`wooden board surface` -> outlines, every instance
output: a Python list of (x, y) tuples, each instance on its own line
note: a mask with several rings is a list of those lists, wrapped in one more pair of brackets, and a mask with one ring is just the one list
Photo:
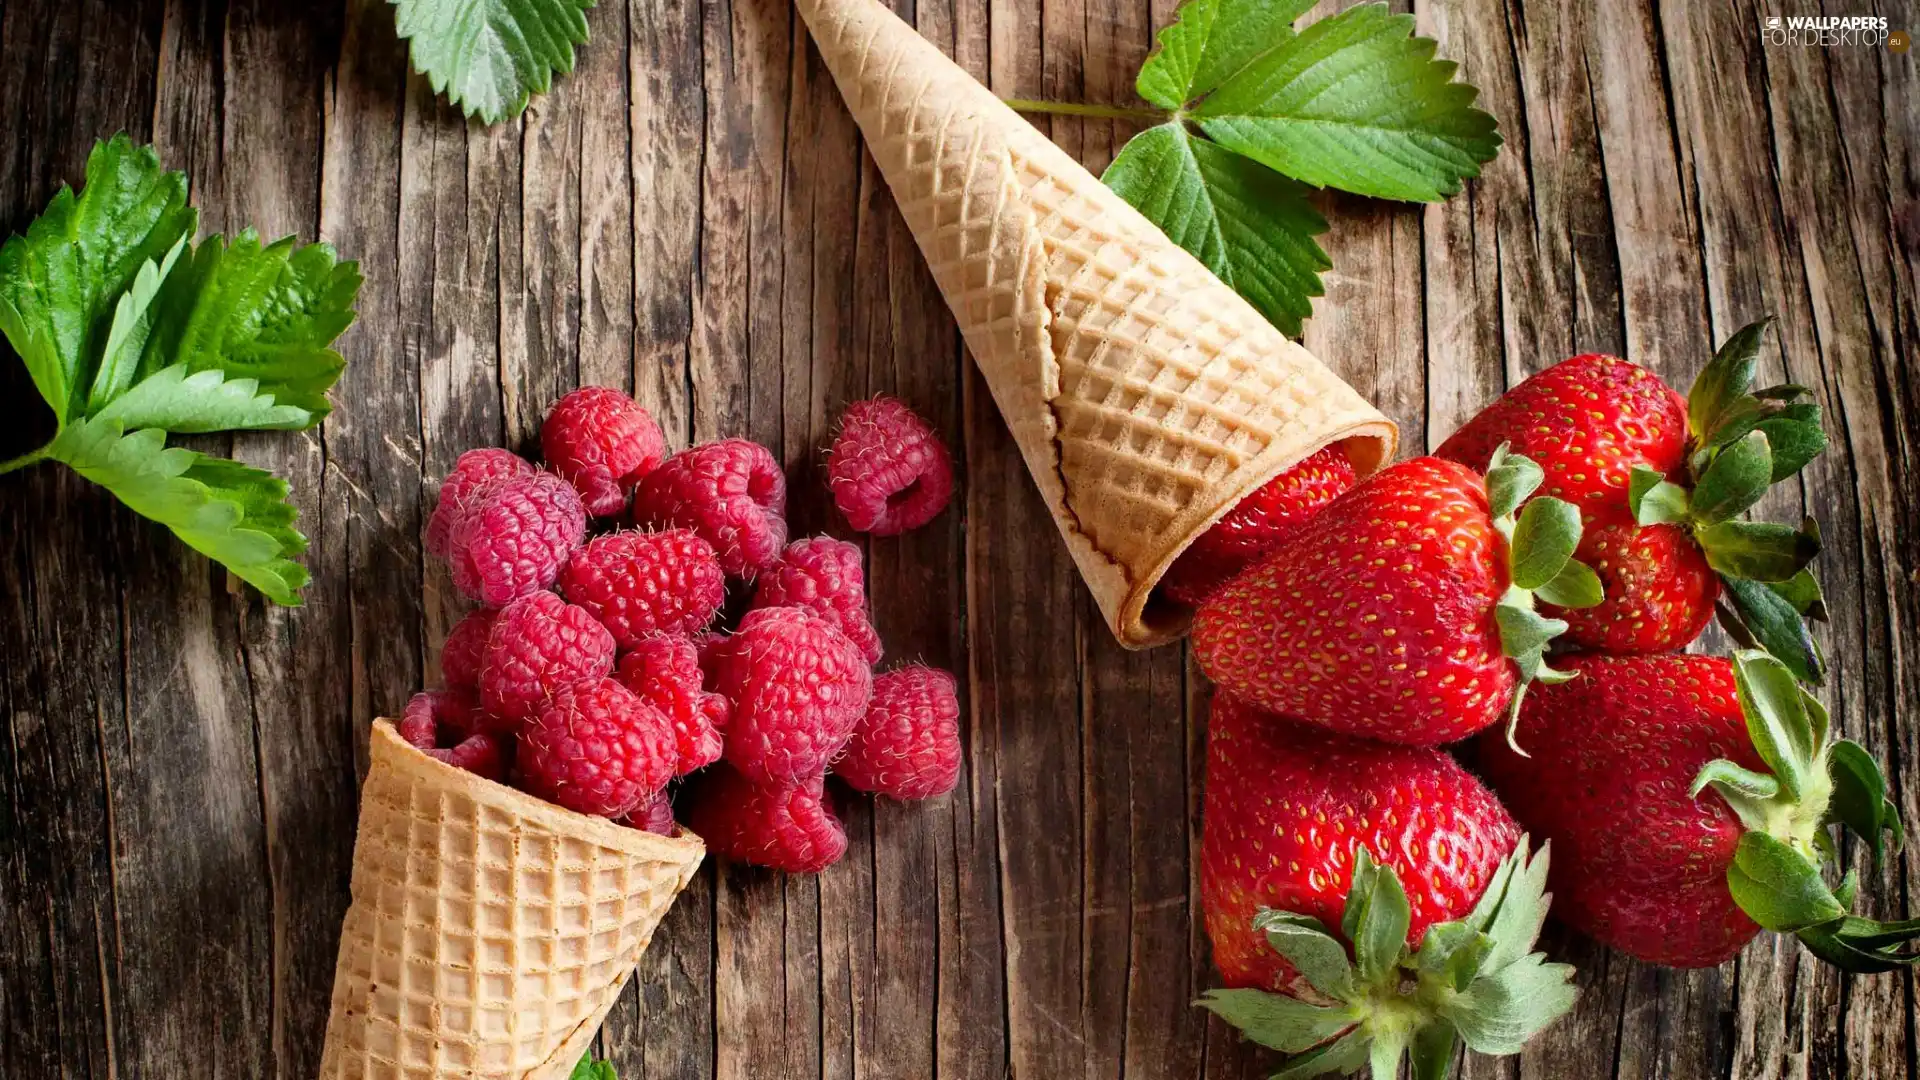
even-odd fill
[[(1188, 1004), (1211, 980), (1194, 887), (1205, 688), (1181, 649), (1123, 653), (1105, 633), (850, 119), (786, 0), (602, 0), (577, 71), (519, 120), (487, 130), (461, 121), (408, 71), (385, 2), (287, 4), (266, 0), (0, 0), (0, 230), (20, 230), (104, 135), (125, 129), (191, 175), (205, 228), (319, 235), (360, 261), (367, 281), (333, 415), (314, 432), (197, 439), (292, 479), (316, 579), (301, 610), (276, 609), (64, 469), (48, 465), (0, 480), (0, 1076), (301, 1079), (316, 1069), (369, 718), (396, 710), (425, 678), (461, 602), (417, 540), (440, 477), (469, 446), (527, 444), (548, 401), (579, 383), (628, 387), (661, 418), (673, 445), (743, 434), (772, 445), (790, 467), (795, 531), (843, 531), (821, 496), (821, 449), (842, 403), (884, 390), (932, 418), (962, 459), (965, 498), (927, 530), (867, 545), (876, 620), (892, 652), (963, 672), (969, 763), (959, 792), (930, 806), (851, 804), (849, 857), (818, 879), (709, 866), (672, 911), (603, 1037), (624, 1078), (1260, 1076), (1261, 1060)], [(1764, 313), (1780, 318), (1762, 373), (1808, 384), (1827, 412), (1834, 447), (1765, 509), (1823, 521), (1836, 723), (1887, 759), (1909, 821), (1920, 821), (1920, 386), (1915, 284), (1920, 245), (1920, 61), (1881, 50), (1768, 48), (1751, 2), (1443, 0), (1414, 8), (1501, 122), (1507, 148), (1460, 198), (1426, 209), (1327, 196), (1333, 271), (1305, 342), (1403, 425), (1407, 447), (1431, 445), (1508, 384), (1574, 351), (1617, 351), (1685, 384), (1715, 340)], [(1916, 1071), (1913, 977), (1839, 978), (1789, 942), (1766, 938), (1717, 971), (1662, 972), (1552, 929), (1551, 950), (1581, 966), (1582, 1004), (1520, 1059), (1468, 1061), (1469, 1077), (1888, 1078)], [(920, 30), (1003, 95), (1119, 103), (1174, 0), (902, 0)], [(1911, 849), (1878, 874), (1861, 864), (1878, 915), (1920, 904), (1920, 857)], [(1074, 119), (1050, 133), (1097, 171), (1130, 132)], [(12, 357), (0, 361), (9, 436), (41, 421)], [(1828, 14), (1878, 13), (1920, 30), (1912, 3), (1866, 0)]]

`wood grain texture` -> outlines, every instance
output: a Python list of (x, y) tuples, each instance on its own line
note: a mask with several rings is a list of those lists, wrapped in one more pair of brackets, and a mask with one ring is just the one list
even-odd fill
[[(0, 230), (17, 231), (81, 167), (92, 140), (124, 128), (190, 175), (206, 229), (319, 235), (362, 264), (367, 280), (334, 413), (314, 432), (199, 440), (292, 479), (316, 579), (301, 610), (276, 609), (70, 473), (48, 465), (0, 481), (0, 1076), (301, 1079), (316, 1069), (368, 721), (435, 677), (438, 647), (463, 605), (417, 537), (441, 478), (464, 448), (531, 445), (546, 403), (581, 383), (628, 388), (658, 415), (672, 447), (741, 434), (773, 446), (790, 473), (794, 529), (860, 541), (889, 663), (920, 660), (961, 672), (967, 763), (958, 792), (929, 806), (850, 801), (848, 858), (818, 879), (708, 865), (671, 912), (600, 1040), (626, 1078), (1243, 1078), (1272, 1064), (1189, 1004), (1213, 979), (1196, 915), (1206, 683), (1179, 648), (1130, 655), (1108, 639), (854, 125), (786, 0), (602, 0), (577, 70), (519, 119), (488, 129), (464, 122), (411, 73), (382, 0), (287, 6), (259, 0), (0, 0), (0, 67), (39, 74), (0, 81)], [(1335, 264), (1304, 340), (1402, 425), (1410, 450), (1433, 444), (1504, 387), (1575, 351), (1617, 351), (1685, 384), (1718, 338), (1758, 316), (1778, 317), (1764, 372), (1809, 385), (1829, 415), (1833, 448), (1765, 509), (1822, 519), (1835, 723), (1886, 758), (1908, 820), (1920, 820), (1920, 377), (1920, 81), (1912, 54), (1767, 47), (1756, 30), (1770, 6), (1673, 0), (1401, 1), (1500, 118), (1506, 149), (1458, 198), (1426, 208), (1320, 195)], [(1919, 1073), (1913, 977), (1844, 978), (1769, 937), (1720, 970), (1677, 974), (1637, 964), (1554, 927), (1547, 947), (1581, 967), (1579, 1007), (1516, 1060), (1468, 1059), (1468, 1077), (1878, 1079)], [(1000, 94), (1120, 104), (1175, 0), (899, 0), (919, 30)], [(901, 539), (848, 535), (822, 496), (820, 458), (843, 404), (882, 391), (912, 402), (956, 449), (964, 493), (933, 526)], [(1876, 915), (1915, 908), (1920, 857), (1912, 848), (1877, 872), (1855, 851)], [(1134, 129), (1079, 119), (1052, 122), (1049, 135), (1098, 170)], [(0, 363), (8, 435), (45, 426), (10, 356)], [(1866, 0), (1831, 11), (1920, 25), (1910, 2)]]

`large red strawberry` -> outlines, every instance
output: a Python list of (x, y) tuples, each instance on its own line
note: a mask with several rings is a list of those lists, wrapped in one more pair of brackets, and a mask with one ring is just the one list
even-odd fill
[(1292, 1054), (1313, 1050), (1348, 1069), (1371, 1060), (1391, 1066), (1412, 1042), (1450, 1062), (1456, 1033), (1477, 1051), (1508, 1054), (1572, 1005), (1571, 968), (1529, 953), (1546, 912), (1547, 855), (1530, 858), (1514, 821), (1491, 793), (1443, 752), (1356, 739), (1312, 729), (1217, 695), (1211, 714), (1200, 877), (1202, 907), (1217, 966), (1228, 989), (1209, 992), (1202, 1003), (1260, 1042)]
[[(1755, 323), (1730, 337), (1684, 399), (1652, 373), (1617, 357), (1591, 354), (1573, 357), (1529, 378), (1476, 416), (1440, 446), (1436, 455), (1480, 469), (1502, 444), (1537, 461), (1547, 474), (1540, 493), (1566, 498), (1581, 509), (1585, 530), (1577, 557), (1597, 571), (1607, 596), (1601, 604), (1579, 611), (1551, 611), (1568, 622), (1567, 641), (1611, 654), (1676, 651), (1696, 639), (1714, 613), (1723, 577), (1749, 583), (1792, 579), (1818, 551), (1817, 532), (1738, 519), (1775, 483), (1797, 473), (1825, 444), (1818, 409), (1799, 387), (1751, 390), (1763, 323)], [(1817, 678), (1820, 664), (1794, 610), (1775, 590), (1736, 588), (1729, 593), (1736, 636), (1763, 641), (1787, 658), (1804, 678)]]
[(1162, 577), (1159, 588), (1173, 601), (1195, 607), (1216, 588), (1290, 538), (1311, 517), (1355, 483), (1356, 472), (1340, 446), (1329, 446), (1311, 455), (1243, 498), (1228, 513), (1194, 540)]
[(1917, 958), (1899, 950), (1920, 926), (1889, 927), (1845, 916), (1854, 888), (1852, 874), (1837, 891), (1823, 882), (1821, 865), (1834, 852), (1827, 826), (1836, 821), (1855, 831), (1879, 858), (1886, 833), (1900, 833), (1878, 766), (1858, 744), (1831, 739), (1826, 713), (1777, 658), (1747, 650), (1732, 659), (1692, 655), (1566, 657), (1566, 668), (1578, 677), (1528, 696), (1516, 738), (1531, 757), (1521, 758), (1501, 738), (1483, 738), (1481, 763), (1490, 782), (1524, 825), (1557, 847), (1552, 878), (1558, 916), (1593, 937), (1640, 959), (1671, 966), (1712, 966), (1729, 959), (1762, 928), (1796, 933), (1815, 953), (1849, 971), (1874, 971)]
[(1533, 499), (1516, 522), (1512, 514), (1540, 482), (1540, 468), (1519, 455), (1497, 454), (1485, 478), (1459, 464), (1430, 457), (1401, 462), (1369, 478), (1329, 505), (1267, 559), (1214, 593), (1195, 615), (1193, 650), (1209, 676), (1234, 695), (1265, 708), (1345, 733), (1413, 745), (1436, 745), (1469, 736), (1498, 720), (1527, 680), (1556, 677), (1544, 664), (1544, 647), (1566, 624), (1534, 612), (1534, 596), (1570, 607), (1599, 601), (1600, 587), (1592, 572), (1571, 557), (1579, 538), (1579, 514), (1558, 498)]

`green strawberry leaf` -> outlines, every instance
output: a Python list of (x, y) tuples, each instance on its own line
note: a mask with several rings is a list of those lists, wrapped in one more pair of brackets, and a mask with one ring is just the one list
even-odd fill
[(1483, 1054), (1508, 1055), (1518, 1053), (1535, 1033), (1570, 1010), (1579, 993), (1571, 982), (1571, 966), (1547, 962), (1543, 954), (1533, 952), (1518, 961), (1478, 979), (1441, 1010), (1470, 1049)]
[(1411, 918), (1409, 901), (1394, 871), (1376, 863), (1364, 845), (1356, 845), (1353, 884), (1349, 892), (1342, 927), (1352, 944), (1358, 979), (1363, 984), (1379, 985), (1394, 972), (1405, 949)]
[(1688, 394), (1689, 429), (1695, 441), (1704, 446), (1716, 445), (1714, 438), (1725, 414), (1738, 402), (1749, 395), (1756, 371), (1760, 341), (1771, 319), (1763, 319), (1740, 329), (1723, 343), (1712, 360), (1698, 374)]
[(1307, 200), (1307, 188), (1260, 165), (1193, 136), (1179, 120), (1148, 129), (1128, 142), (1101, 179), (1247, 300), (1283, 333), (1296, 337), (1312, 309), (1311, 298), (1324, 294), (1319, 275), (1332, 265), (1313, 237), (1327, 230), (1327, 223)]
[(1354, 972), (1344, 944), (1330, 933), (1316, 918), (1263, 908), (1254, 919), (1254, 928), (1265, 935), (1270, 946), (1290, 963), (1319, 992), (1333, 1000), (1345, 1000), (1354, 994)]
[(1629, 508), (1638, 524), (1645, 525), (1687, 522), (1691, 513), (1691, 495), (1684, 487), (1667, 481), (1661, 473), (1644, 465), (1636, 465), (1630, 473), (1628, 497)]
[(1828, 439), (1818, 419), (1808, 421), (1778, 416), (1759, 421), (1756, 426), (1757, 431), (1765, 434), (1771, 447), (1772, 465), (1771, 483), (1778, 483), (1796, 474), (1828, 447)]
[(189, 375), (185, 364), (177, 364), (150, 376), (110, 402), (90, 419), (118, 421), (124, 429), (157, 428), (172, 432), (189, 433), (258, 429), (300, 430), (311, 426), (315, 419), (309, 411), (295, 406), (277, 404), (271, 395), (259, 393), (256, 379), (230, 379), (216, 368)]
[(187, 246), (188, 238), (183, 235), (158, 263), (149, 259), (137, 273), (133, 285), (118, 301), (99, 367), (87, 399), (86, 412), (95, 416), (126, 391), (134, 378), (151, 331), (154, 314), (154, 302), (180, 254)]
[(1694, 487), (1691, 497), (1691, 520), (1701, 525), (1713, 525), (1735, 518), (1753, 506), (1762, 498), (1773, 481), (1773, 464), (1768, 436), (1762, 431), (1754, 430), (1738, 440), (1728, 444), (1715, 455)]
[(1805, 528), (1798, 529), (1777, 523), (1730, 520), (1694, 529), (1694, 537), (1714, 570), (1724, 576), (1764, 582), (1789, 580), (1806, 568), (1819, 552), (1821, 543), (1817, 534)]
[(576, 1065), (569, 1075), (569, 1080), (619, 1080), (611, 1063), (602, 1060), (595, 1060), (589, 1051)]
[(1208, 136), (1227, 148), (1310, 185), (1336, 187), (1359, 194), (1413, 201), (1436, 201), (1454, 193), (1496, 153), (1501, 142), (1493, 117), (1471, 106), (1478, 92), (1469, 85), (1452, 81), (1457, 64), (1434, 60), (1435, 41), (1413, 36), (1413, 16), (1391, 14), (1383, 3), (1359, 5), (1322, 20), (1258, 55), (1207, 95), (1191, 113)]
[(1816, 756), (1820, 751), (1801, 689), (1786, 665), (1767, 653), (1742, 649), (1731, 657), (1736, 690), (1750, 741), (1761, 760), (1768, 766), (1786, 797), (1797, 802), (1807, 791)]
[(1491, 456), (1484, 478), (1489, 501), (1489, 514), (1497, 525), (1514, 514), (1525, 500), (1535, 492), (1544, 480), (1544, 470), (1529, 457), (1511, 452), (1509, 445), (1503, 443)]
[(1826, 621), (1827, 615), (1822, 588), (1810, 569), (1803, 569), (1791, 578), (1783, 581), (1764, 583), (1768, 589), (1787, 601), (1795, 612), (1806, 618), (1818, 621)]
[(1742, 835), (1727, 873), (1729, 892), (1744, 912), (1763, 928), (1788, 934), (1845, 917), (1845, 909), (1822, 880), (1819, 867), (1807, 857), (1766, 832), (1748, 831)]
[(413, 68), (426, 76), (434, 92), (443, 94), (467, 115), (490, 125), (523, 112), (533, 93), (547, 92), (555, 72), (571, 73), (575, 62), (574, 48), (589, 39), (585, 11), (594, 6), (594, 0), (389, 0), (395, 7), (396, 31), (409, 44)]
[(1429, 1024), (1419, 1030), (1414, 1039), (1410, 1059), (1412, 1080), (1447, 1080), (1459, 1045), (1459, 1034), (1452, 1026), (1445, 1024)]
[(1878, 763), (1866, 749), (1849, 740), (1838, 740), (1831, 746), (1828, 762), (1833, 791), (1828, 810), (1829, 819), (1847, 828), (1867, 844), (1876, 867), (1883, 863), (1889, 834), (1899, 843), (1901, 827), (1898, 809), (1887, 796), (1887, 784)]
[(56, 439), (50, 454), (110, 491), (136, 511), (171, 528), (184, 542), (224, 565), (279, 604), (295, 606), (310, 576), (292, 557), (304, 552), (307, 539), (292, 527), (297, 511), (286, 501), (287, 485), (269, 474), (226, 459), (211, 458), (182, 447), (165, 448), (165, 432), (154, 428), (127, 433), (118, 421), (76, 419)]
[(1143, 65), (1136, 79), (1136, 90), (1143, 99), (1168, 110), (1181, 110), (1195, 99), (1213, 90), (1264, 52), (1294, 37), (1290, 25), (1313, 6), (1312, 0), (1190, 0), (1178, 9), (1175, 21), (1159, 33), (1157, 47)]
[(1522, 510), (1509, 545), (1510, 578), (1513, 586), (1530, 591), (1541, 588), (1559, 576), (1571, 560), (1581, 536), (1581, 514), (1572, 504), (1558, 498), (1543, 497), (1530, 500)]
[(82, 412), (122, 294), (132, 288), (147, 263), (161, 260), (196, 228), (197, 214), (188, 204), (185, 174), (163, 171), (156, 153), (121, 134), (95, 145), (87, 160), (85, 185), (78, 195), (64, 186), (24, 234), (11, 237), (0, 250), (0, 326), (26, 364), (35, 385), (61, 425)]
[(1303, 1080), (1307, 1078), (1331, 1074), (1348, 1074), (1368, 1065), (1372, 1035), (1357, 1029), (1338, 1039), (1289, 1060), (1286, 1066), (1272, 1076), (1269, 1080)]
[[(354, 321), (353, 305), (362, 281), (355, 262), (339, 262), (331, 246), (320, 243), (299, 246), (291, 236), (264, 246), (250, 229), (228, 243), (218, 235), (200, 243), (167, 281), (157, 301), (158, 313), (137, 376), (143, 378), (180, 364), (191, 374), (216, 369), (228, 378), (255, 380), (261, 394), (305, 412), (310, 425), (331, 409), (325, 395), (344, 368), (344, 359), (328, 346)], [(215, 430), (204, 426), (177, 430)]]
[(1315, 1005), (1293, 997), (1251, 989), (1215, 989), (1207, 991), (1197, 1003), (1240, 1031), (1245, 1037), (1263, 1046), (1290, 1054), (1303, 1053), (1354, 1026), (1357, 1018), (1345, 1007)]
[[(1812, 582), (1811, 574), (1804, 570), (1786, 583), (1761, 583), (1734, 576), (1721, 577), (1722, 602), (1716, 606), (1720, 622), (1734, 640), (1746, 648), (1762, 648), (1780, 660), (1801, 681), (1818, 685), (1824, 680), (1825, 664), (1819, 646), (1808, 630), (1801, 611), (1796, 610), (1795, 599), (1778, 590), (1785, 589), (1799, 599), (1806, 600), (1802, 581)], [(1817, 597), (1818, 585), (1812, 584)]]
[(1560, 608), (1579, 609), (1597, 606), (1605, 600), (1604, 586), (1597, 574), (1583, 562), (1570, 559), (1555, 577), (1534, 591), (1537, 600)]

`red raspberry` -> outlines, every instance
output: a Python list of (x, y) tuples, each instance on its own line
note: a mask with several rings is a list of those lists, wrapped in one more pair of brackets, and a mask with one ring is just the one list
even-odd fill
[(536, 473), (486, 481), (467, 494), (466, 510), (453, 525), (449, 554), (454, 584), (465, 594), (489, 607), (501, 607), (515, 598), (550, 587), (568, 558), (583, 540), (586, 524), (584, 509), (572, 487), (550, 473)]
[(844, 755), (833, 766), (834, 773), (856, 789), (904, 800), (922, 799), (950, 792), (957, 782), (962, 761), (958, 724), (959, 712), (955, 679), (950, 673), (915, 664), (874, 678), (871, 702)]
[(551, 409), (541, 428), (542, 451), (551, 468), (576, 487), (589, 514), (607, 516), (619, 513), (639, 480), (660, 464), (664, 454), (664, 441), (659, 426), (644, 408), (620, 391), (603, 387), (583, 387), (564, 396)]
[(489, 480), (529, 474), (536, 471), (532, 464), (504, 448), (483, 448), (466, 451), (457, 459), (455, 467), (442, 482), (436, 507), (428, 522), (425, 541), (429, 553), (443, 558), (448, 556), (452, 529), (463, 512), (467, 497), (476, 487)]
[(667, 792), (662, 791), (620, 819), (618, 823), (639, 830), (670, 836), (674, 834), (676, 825), (672, 802)]
[(798, 540), (786, 547), (779, 562), (759, 577), (752, 607), (794, 606), (811, 611), (829, 622), (860, 650), (870, 666), (882, 657), (882, 645), (867, 616), (861, 550), (854, 544), (823, 536)]
[(642, 640), (620, 658), (614, 677), (640, 699), (667, 716), (673, 727), (680, 759), (675, 774), (683, 775), (713, 763), (722, 756), (722, 733), (728, 725), (731, 707), (725, 696), (705, 690), (697, 650), (691, 639), (658, 634)]
[(690, 530), (674, 529), (661, 532), (623, 532), (595, 538), (573, 556), (559, 577), (559, 587), (570, 601), (587, 609), (609, 629), (622, 648), (631, 648), (652, 633), (689, 634), (705, 629), (725, 599), (725, 576), (709, 543)]
[(1189, 545), (1163, 577), (1159, 587), (1170, 599), (1196, 608), (1210, 593), (1290, 539), (1306, 522), (1356, 482), (1356, 472), (1343, 450), (1331, 445), (1311, 455), (1251, 493)]
[(484, 730), (475, 730), (482, 725), (479, 705), (469, 691), (431, 691), (415, 694), (410, 700), (396, 729), (403, 739), (436, 759), (496, 782), (504, 780), (506, 773), (506, 747), (498, 737)]
[(826, 621), (802, 608), (778, 607), (749, 611), (736, 632), (714, 651), (714, 688), (733, 704), (722, 756), (750, 779), (760, 781), (795, 779), (823, 770), (846, 743), (865, 712), (872, 686), (871, 672), (856, 648)]
[(848, 846), (844, 828), (825, 798), (822, 774), (816, 773), (792, 781), (756, 783), (724, 764), (704, 775), (684, 801), (687, 826), (704, 840), (709, 850), (721, 857), (792, 873), (817, 873), (839, 860)]
[(465, 616), (452, 628), (443, 644), (440, 661), (445, 685), (450, 688), (477, 689), (489, 634), (499, 612), (492, 609), (478, 609)]
[(748, 576), (777, 560), (786, 539), (786, 481), (778, 463), (766, 448), (744, 439), (729, 439), (698, 446), (669, 458), (645, 478), (635, 496), (634, 516), (636, 523), (693, 529), (712, 545), (726, 574), (739, 577)]
[(842, 415), (841, 430), (828, 455), (828, 481), (836, 505), (854, 530), (880, 536), (896, 535), (926, 524), (946, 507), (953, 490), (953, 470), (948, 450), (929, 425), (901, 401), (884, 395), (849, 405)]
[(523, 790), (575, 811), (613, 818), (621, 817), (653, 798), (672, 778), (677, 755), (670, 723), (658, 711), (643, 703), (611, 678), (584, 679), (561, 687), (518, 735), (517, 776)]
[(616, 648), (613, 636), (582, 607), (567, 604), (554, 593), (541, 592), (516, 600), (500, 612), (489, 635), (480, 676), (481, 699), (488, 712), (512, 726), (533, 716), (545, 701), (570, 682), (607, 675), (613, 667)]

